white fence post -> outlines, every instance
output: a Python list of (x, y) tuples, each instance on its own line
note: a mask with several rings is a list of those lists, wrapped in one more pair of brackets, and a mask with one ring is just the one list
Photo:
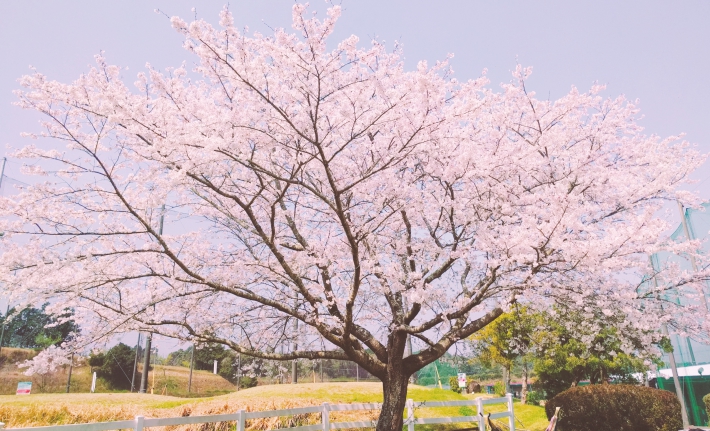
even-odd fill
[(142, 416), (136, 416), (135, 419), (135, 423), (134, 430), (137, 431), (142, 431), (143, 429), (144, 417)]
[(237, 422), (237, 426), (236, 431), (244, 431), (245, 429), (245, 424), (246, 414), (245, 410), (241, 409), (239, 411), (239, 418)]
[(414, 431), (414, 403), (412, 399), (408, 399), (407, 402), (407, 415), (408, 431)]
[(330, 431), (329, 409), (329, 403), (325, 402), (324, 402), (322, 406), (322, 430), (325, 431)]
[(507, 393), (506, 395), (508, 407), (509, 417), (509, 427), (510, 431), (515, 431), (515, 420), (514, 413), (513, 400), (513, 396), (511, 393)]
[(0, 423), (0, 429), (3, 429), (5, 427), (5, 423), (1, 422)]
[(479, 430), (486, 430), (485, 417), (484, 419), (483, 412), (483, 405), (482, 401), (483, 399), (479, 397), (480, 398), (476, 398), (477, 414)]

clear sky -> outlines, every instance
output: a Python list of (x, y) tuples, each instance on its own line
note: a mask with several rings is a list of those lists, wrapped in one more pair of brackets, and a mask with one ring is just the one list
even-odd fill
[[(494, 87), (508, 80), (517, 62), (534, 70), (528, 86), (541, 97), (559, 98), (574, 85), (584, 91), (595, 81), (608, 85), (607, 96), (623, 94), (632, 99), (639, 98), (647, 133), (665, 136), (685, 132), (687, 140), (698, 145), (703, 152), (710, 152), (710, 53), (710, 0), (658, 1), (649, 0), (501, 1), (465, 0), (341, 0), (344, 11), (332, 40), (338, 40), (355, 33), (364, 44), (373, 36), (390, 44), (396, 40), (403, 42), (407, 68), (413, 68), (419, 60), (434, 61), (454, 53), (453, 67), (459, 80), (478, 77), (485, 67)], [(54, 80), (71, 81), (93, 64), (93, 56), (103, 49), (109, 62), (129, 68), (123, 73), (129, 84), (148, 61), (158, 69), (195, 61), (181, 46), (181, 37), (170, 26), (168, 19), (153, 9), (190, 20), (194, 6), (198, 17), (217, 23), (217, 13), (228, 0), (132, 0), (112, 1), (78, 0), (67, 1), (3, 0), (0, 4), (0, 157), (6, 152), (5, 145), (24, 146), (20, 131), (38, 131), (37, 115), (12, 106), (18, 78), (33, 66)], [(228, 1), (237, 23), (266, 34), (276, 27), (290, 28), (292, 0)], [(710, 163), (693, 176), (702, 182), (696, 187), (704, 198), (710, 198)], [(19, 165), (10, 161), (5, 174), (22, 181)], [(327, 3), (317, 0), (310, 2), (322, 17)]]

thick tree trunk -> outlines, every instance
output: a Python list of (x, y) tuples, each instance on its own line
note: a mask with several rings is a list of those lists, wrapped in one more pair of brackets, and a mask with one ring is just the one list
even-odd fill
[(401, 431), (403, 426), (403, 414), (406, 406), (407, 392), (407, 387), (409, 376), (404, 374), (401, 369), (390, 369), (387, 376), (383, 382), (383, 389), (384, 399), (381, 412), (378, 420), (376, 430), (379, 431)]
[(503, 380), (505, 391), (506, 394), (511, 392), (511, 373), (510, 366), (504, 366), (503, 369)]

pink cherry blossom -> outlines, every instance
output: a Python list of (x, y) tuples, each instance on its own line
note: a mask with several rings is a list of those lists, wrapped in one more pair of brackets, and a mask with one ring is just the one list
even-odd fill
[[(71, 306), (84, 333), (74, 343), (100, 340), (120, 332), (142, 330), (195, 342), (218, 342), (245, 354), (268, 359), (350, 359), (383, 381), (385, 403), (377, 430), (401, 429), (408, 377), (495, 319), (517, 301), (539, 310), (576, 310), (588, 318), (586, 332), (610, 321), (643, 346), (623, 343), (624, 350), (651, 348), (664, 321), (681, 330), (704, 334), (706, 310), (701, 306), (703, 273), (690, 274), (669, 263), (654, 273), (647, 256), (660, 250), (696, 254), (699, 243), (676, 244), (663, 239), (669, 225), (656, 215), (668, 200), (697, 205), (697, 196), (679, 190), (705, 158), (679, 137), (644, 136), (635, 105), (621, 97), (604, 99), (600, 85), (586, 92), (574, 88), (559, 100), (539, 100), (524, 84), (532, 69), (517, 67), (510, 82), (494, 92), (485, 77), (468, 81), (455, 80), (446, 60), (405, 71), (399, 47), (392, 52), (376, 41), (365, 48), (354, 35), (335, 45), (326, 44), (341, 11), (334, 6), (323, 21), (309, 17), (305, 5), (293, 6), (293, 34), (278, 28), (273, 36), (249, 35), (234, 27), (229, 10), (222, 11), (218, 30), (203, 20), (170, 19), (174, 28), (185, 36), (185, 47), (199, 59), (192, 78), (182, 67), (161, 72), (149, 67), (130, 88), (118, 67), (97, 55), (96, 66), (68, 85), (35, 73), (22, 78), (18, 106), (43, 113), (45, 145), (27, 146), (14, 154), (28, 160), (28, 175), (55, 172), (12, 197), (0, 198), (0, 277), (15, 303), (51, 303), (58, 311)], [(671, 293), (684, 295), (683, 305), (657, 300)], [(650, 274), (662, 281), (655, 287), (642, 278)], [(414, 354), (405, 355), (410, 339)]]

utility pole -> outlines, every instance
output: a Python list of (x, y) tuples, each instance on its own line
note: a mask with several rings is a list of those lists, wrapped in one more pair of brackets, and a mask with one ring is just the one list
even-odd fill
[(0, 331), (0, 352), (2, 351), (2, 347), (4, 339), (4, 336), (7, 319), (8, 318), (10, 305), (8, 300), (8, 303), (6, 311), (6, 312), (3, 319), (3, 323), (2, 327)]
[[(673, 349), (668, 353), (676, 394), (681, 406), (681, 413), (683, 425), (683, 429), (689, 429), (689, 421), (685, 401), (680, 383)], [(661, 329), (664, 336), (670, 341), (669, 331), (666, 323), (663, 323)], [(654, 287), (658, 288), (658, 281), (656, 276), (654, 274), (653, 279)], [(653, 261), (651, 258), (651, 265), (654, 269)]]
[(150, 366), (151, 346), (152, 338), (152, 334), (148, 332), (146, 339), (144, 351), (144, 355), (143, 370), (141, 377), (140, 393), (146, 393), (148, 381), (148, 374)]
[(190, 393), (191, 391), (191, 386), (193, 373), (194, 365), (195, 348), (195, 344), (193, 342), (191, 353), (190, 366), (188, 384), (187, 392)]
[(242, 354), (238, 353), (237, 364), (238, 369), (237, 372), (237, 391), (241, 390), (240, 389), (241, 377), (241, 355)]
[(67, 383), (66, 388), (66, 393), (69, 393), (70, 391), (71, 378), (72, 374), (73, 366), (73, 357), (74, 353), (72, 352), (70, 357), (70, 361), (68, 375)]
[(0, 170), (0, 191), (2, 186), (4, 176), (4, 172), (7, 159), (5, 156), (3, 159), (2, 167)]
[[(150, 332), (146, 336), (145, 351), (143, 372), (141, 378), (141, 382), (140, 393), (146, 393), (148, 381), (148, 374), (150, 366), (151, 347), (152, 337), (152, 333)], [(164, 214), (161, 213), (159, 228), (159, 235), (163, 235)], [(164, 213), (165, 204), (161, 207)], [(153, 307), (155, 311), (155, 304)]]
[[(292, 352), (295, 353), (297, 349), (298, 322), (294, 317), (293, 330)], [(293, 359), (292, 364), (292, 373), (291, 371), (292, 376), (291, 383), (294, 384), (298, 383), (298, 364), (296, 359)], [(298, 294), (296, 294), (295, 304), (295, 308), (298, 309)]]
[[(3, 323), (2, 328), (0, 331), (0, 353), (2, 350), (2, 346), (4, 339), (4, 335), (7, 318), (9, 311), (10, 306), (8, 301), (7, 310), (3, 319)], [(0, 191), (2, 190), (2, 186), (7, 158), (5, 156), (3, 159), (2, 168), (0, 168)], [(2, 233), (0, 233), (0, 236), (2, 236)]]
[(140, 346), (141, 337), (141, 333), (139, 331), (136, 346), (136, 351), (135, 353), (133, 369), (131, 383), (131, 392), (135, 392), (135, 378), (136, 376), (138, 363)]

